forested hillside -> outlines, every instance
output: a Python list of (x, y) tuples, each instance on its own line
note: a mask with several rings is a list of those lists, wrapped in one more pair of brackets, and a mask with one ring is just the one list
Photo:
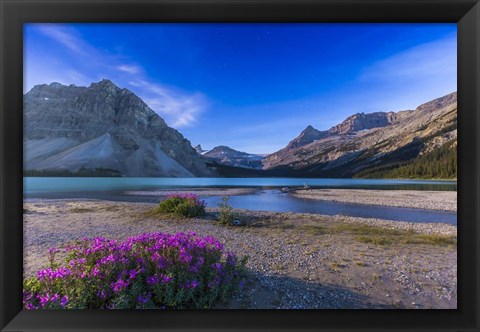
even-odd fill
[(413, 179), (418, 178), (453, 179), (457, 179), (457, 155), (456, 140), (447, 143), (442, 146), (416, 158), (412, 161), (400, 164), (390, 165), (375, 169), (370, 169), (366, 171), (358, 173), (355, 177), (372, 178), (404, 178)]

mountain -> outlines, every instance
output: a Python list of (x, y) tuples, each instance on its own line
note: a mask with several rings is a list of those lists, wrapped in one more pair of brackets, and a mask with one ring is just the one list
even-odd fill
[(305, 145), (313, 142), (320, 139), (330, 136), (330, 133), (327, 131), (320, 131), (314, 128), (310, 125), (303, 130), (299, 136), (290, 142), (289, 143), (285, 149), (286, 150), (291, 150)]
[(226, 146), (218, 146), (207, 152), (203, 155), (209, 158), (214, 161), (222, 165), (253, 169), (260, 169), (262, 166), (262, 161), (263, 157), (261, 156), (238, 151)]
[(325, 131), (320, 131), (314, 128), (310, 125), (305, 128), (297, 138), (293, 139), (285, 148), (276, 153), (280, 153), (286, 150), (291, 150), (311, 143), (318, 140), (337, 135), (350, 134), (364, 130), (388, 126), (392, 124), (399, 119), (408, 115), (409, 111), (394, 113), (396, 112), (378, 112), (366, 114), (364, 113), (357, 113), (350, 116), (341, 123)]
[(255, 177), (262, 176), (311, 177), (402, 177), (449, 178), (456, 177), (457, 118), (457, 96), (455, 92), (420, 105), (414, 110), (395, 112), (355, 113), (331, 129), (320, 131), (309, 125), (283, 149), (266, 156), (237, 151), (226, 146), (219, 146), (207, 152), (199, 145), (195, 147), (176, 130), (170, 127), (136, 95), (127, 89), (121, 89), (109, 80), (103, 80), (86, 87), (56, 83), (37, 85), (24, 95), (24, 169), (27, 174), (42, 175), (107, 176), (150, 176), (154, 177), (229, 176)]
[(351, 116), (350, 116), (341, 123), (335, 126), (328, 130), (329, 135), (348, 134), (369, 129), (383, 127), (388, 126), (394, 123), (398, 119), (397, 113), (391, 112), (375, 112), (367, 114), (363, 113), (357, 113)]
[(455, 92), (421, 105), (414, 110), (395, 112), (358, 113), (349, 117), (339, 124), (326, 131), (321, 131), (309, 126), (296, 138), (289, 143), (286, 147), (270, 155), (263, 159), (263, 169), (279, 175), (290, 176), (335, 177), (368, 176), (378, 170), (394, 169), (434, 151), (442, 148), (447, 143), (452, 141), (451, 148), (456, 148), (457, 132), (457, 94)]
[(207, 166), (207, 162), (178, 131), (172, 128), (137, 96), (127, 89), (121, 89), (109, 80), (102, 80), (87, 87), (67, 86), (57, 83), (37, 85), (24, 95), (24, 170), (43, 170), (75, 172), (89, 170), (93, 173), (97, 170), (110, 170), (124, 176), (163, 176), (174, 177), (211, 176), (214, 172)]
[(208, 151), (206, 150), (204, 150), (200, 144), (197, 145), (193, 148), (198, 152), (196, 153), (203, 154), (206, 152)]

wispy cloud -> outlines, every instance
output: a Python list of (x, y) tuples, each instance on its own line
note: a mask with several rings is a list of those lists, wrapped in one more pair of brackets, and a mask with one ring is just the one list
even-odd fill
[[(209, 104), (206, 96), (199, 92), (189, 92), (164, 84), (146, 76), (147, 70), (132, 61), (125, 61), (125, 54), (111, 54), (102, 49), (96, 47), (85, 40), (75, 28), (62, 24), (35, 24), (34, 26), (39, 32), (53, 40), (67, 49), (71, 52), (71, 59), (70, 63), (54, 64), (51, 59), (39, 65), (38, 61), (28, 61), (26, 85), (28, 91), (34, 84), (47, 83), (44, 78), (49, 77), (60, 83), (67, 84), (87, 85), (102, 78), (106, 78), (123, 87), (129, 86), (133, 92), (140, 96), (146, 103), (170, 125), (176, 128), (192, 126), (196, 123), (200, 114), (205, 111)], [(81, 64), (86, 63), (83, 71), (73, 65), (74, 60)]]
[(124, 72), (131, 74), (138, 74), (143, 70), (139, 67), (140, 66), (123, 64), (123, 65), (118, 66), (115, 68), (121, 71)]
[(168, 87), (143, 80), (129, 81), (129, 84), (134, 87), (139, 88), (144, 96), (145, 102), (175, 128), (187, 127), (195, 124), (200, 114), (207, 108), (208, 104), (207, 98), (202, 93), (188, 93), (172, 87)]
[(365, 81), (373, 81), (380, 80), (385, 81), (412, 80), (439, 75), (443, 75), (447, 72), (456, 72), (457, 54), (457, 41), (455, 35), (451, 35), (446, 38), (417, 46), (380, 61), (365, 69), (358, 79)]
[(38, 24), (37, 26), (39, 31), (45, 35), (61, 44), (70, 50), (79, 54), (83, 55), (87, 53), (91, 47), (85, 47), (89, 45), (83, 41), (73, 28), (64, 25), (58, 24)]

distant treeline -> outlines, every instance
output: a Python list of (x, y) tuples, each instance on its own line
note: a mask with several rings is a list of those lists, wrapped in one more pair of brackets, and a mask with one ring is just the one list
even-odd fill
[(413, 160), (394, 165), (383, 166), (378, 168), (368, 169), (356, 174), (356, 178), (394, 178), (417, 179), (453, 179), (457, 178), (457, 148), (452, 145), (457, 141), (450, 141), (442, 146), (433, 150), (430, 152), (417, 157)]
[(23, 175), (25, 177), (121, 177), (121, 173), (116, 170), (105, 168), (101, 168), (89, 169), (82, 167), (78, 171), (74, 172), (64, 169), (52, 169), (30, 170), (24, 170)]
[[(354, 178), (425, 179), (457, 179), (457, 148), (453, 146), (456, 141), (451, 141), (423, 155), (412, 158), (413, 152), (418, 153), (409, 148), (401, 152), (402, 157), (410, 160), (404, 161), (399, 161), (400, 158), (396, 155), (384, 161), (388, 164), (376, 167), (366, 169), (353, 175)], [(339, 178), (345, 177), (341, 169), (337, 174), (333, 170), (328, 173), (318, 168), (316, 170), (308, 169), (291, 169), (287, 167), (268, 170), (252, 169), (223, 165), (212, 161), (208, 166), (212, 169), (218, 172), (220, 177), (295, 177), (318, 178), (324, 177)], [(87, 169), (83, 167), (75, 172), (67, 170), (55, 169), (31, 170), (24, 170), (24, 176), (29, 177), (122, 177), (121, 173), (117, 170), (105, 168)], [(421, 142), (417, 143), (420, 147)]]

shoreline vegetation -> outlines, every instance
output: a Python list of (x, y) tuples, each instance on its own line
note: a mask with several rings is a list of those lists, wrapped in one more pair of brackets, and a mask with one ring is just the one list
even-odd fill
[[(37, 271), (48, 267), (48, 250), (53, 247), (62, 248), (79, 239), (101, 237), (122, 241), (130, 237), (148, 233), (176, 234), (193, 232), (201, 237), (212, 236), (224, 246), (226, 252), (231, 252), (240, 257), (248, 257), (246, 268), (247, 277), (243, 291), (235, 294), (228, 300), (217, 302), (211, 307), (220, 309), (279, 308), (457, 308), (457, 227), (452, 225), (399, 222), (343, 216), (328, 216), (298, 213), (283, 213), (234, 209), (230, 222), (220, 222), (222, 207), (205, 207), (205, 214), (189, 218), (176, 216), (159, 211), (158, 204), (148, 203), (116, 202), (88, 199), (25, 199), (24, 204), (24, 274), (26, 278), (34, 276)], [(453, 196), (433, 195), (429, 191), (417, 194), (430, 197), (429, 203), (407, 191), (395, 191), (396, 197), (388, 197), (384, 191), (371, 191), (371, 198), (353, 190), (325, 190), (311, 190), (310, 194), (337, 199), (341, 197), (361, 197), (372, 203), (375, 195), (393, 204), (404, 204), (405, 198), (423, 202), (428, 206), (436, 205), (446, 209), (452, 208)], [(305, 194), (298, 190), (294, 195)], [(229, 194), (242, 194), (234, 191)]]

